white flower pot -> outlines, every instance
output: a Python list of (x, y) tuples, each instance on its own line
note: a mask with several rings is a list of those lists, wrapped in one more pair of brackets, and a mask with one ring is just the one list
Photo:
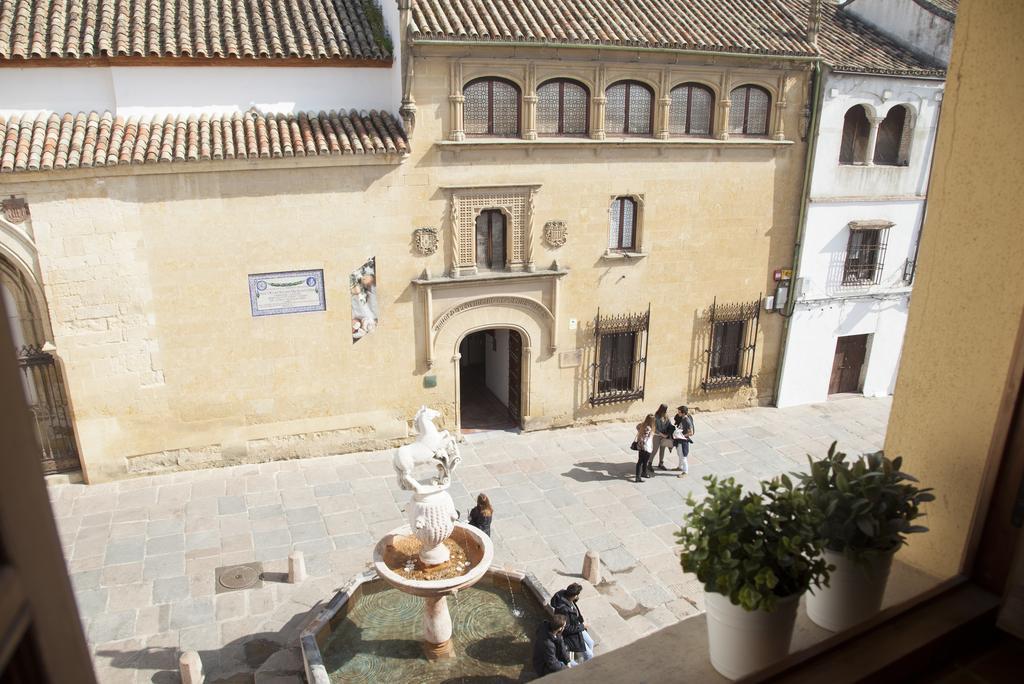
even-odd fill
[(862, 564), (855, 562), (844, 553), (825, 550), (823, 555), (826, 562), (836, 567), (830, 574), (829, 587), (811, 588), (806, 604), (807, 614), (814, 623), (830, 631), (843, 631), (869, 618), (879, 612), (895, 552), (879, 555)]
[(725, 677), (735, 680), (758, 671), (782, 659), (788, 654), (799, 602), (799, 594), (778, 600), (775, 609), (770, 612), (762, 610), (749, 611), (731, 603), (728, 597), (720, 594), (705, 592), (706, 618), (708, 630), (710, 658), (714, 668)]

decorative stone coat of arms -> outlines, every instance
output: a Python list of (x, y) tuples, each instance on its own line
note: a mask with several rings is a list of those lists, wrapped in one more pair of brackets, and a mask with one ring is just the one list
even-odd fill
[(8, 199), (2, 199), (2, 212), (4, 216), (10, 223), (17, 224), (23, 223), (30, 215), (28, 203), (24, 198), (17, 198), (13, 195)]
[(565, 221), (553, 220), (545, 223), (543, 231), (543, 236), (546, 243), (553, 248), (558, 248), (564, 245), (567, 240), (567, 227)]
[(438, 243), (438, 238), (437, 229), (429, 227), (422, 227), (414, 230), (413, 235), (413, 245), (416, 252), (423, 256), (430, 256), (436, 252)]

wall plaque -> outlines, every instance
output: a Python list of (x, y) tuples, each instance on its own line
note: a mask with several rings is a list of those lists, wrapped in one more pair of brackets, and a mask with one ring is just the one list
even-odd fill
[(323, 269), (254, 274), (248, 276), (251, 310), (253, 316), (261, 316), (319, 311), (326, 309), (323, 279)]
[(421, 227), (413, 231), (413, 243), (415, 251), (422, 256), (429, 256), (436, 252), (438, 244), (438, 234), (437, 229), (430, 227)]

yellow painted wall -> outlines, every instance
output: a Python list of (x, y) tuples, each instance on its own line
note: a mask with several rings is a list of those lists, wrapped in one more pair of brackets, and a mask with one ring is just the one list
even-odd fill
[(959, 572), (976, 504), (981, 492), (991, 445), (1004, 437), (996, 428), (998, 415), (1008, 397), (1012, 403), (1020, 378), (1010, 376), (1024, 305), (1024, 235), (1021, 224), (1020, 196), (1024, 183), (1024, 144), (1009, 126), (1024, 110), (1024, 55), (1018, 33), (1024, 22), (1024, 3), (964, 0), (959, 7), (952, 61), (939, 130), (929, 201), (900, 369), (885, 447), (891, 455), (904, 455), (906, 471), (920, 475), (925, 485), (935, 487), (938, 499), (927, 508), (929, 533), (914, 536), (901, 558), (936, 575), (948, 576)]
[[(534, 224), (535, 259), (540, 270), (557, 261), (571, 272), (562, 280), (561, 351), (594, 344), (588, 324), (596, 314), (652, 311), (646, 401), (590, 409), (586, 368), (560, 368), (558, 356), (534, 340), (530, 394), (531, 416), (536, 427), (640, 416), (664, 400), (711, 408), (766, 403), (771, 398), (781, 334), (781, 318), (762, 312), (754, 389), (742, 388), (708, 395), (700, 391), (705, 332), (696, 317), (713, 302), (751, 301), (770, 287), (772, 270), (791, 264), (806, 146), (796, 136), (804, 106), (807, 72), (790, 71), (784, 117), (789, 144), (620, 147), (609, 143), (597, 149), (464, 149), (454, 154), (433, 145), (445, 137), (449, 85), (446, 59), (417, 62), (416, 93), (419, 110), (410, 156), (400, 165), (274, 167), (263, 162), (235, 163), (232, 170), (158, 174), (119, 169), (6, 179), (4, 192), (27, 197), (58, 354), (64, 363), (87, 475), (92, 482), (160, 469), (304, 456), (382, 446), (407, 436), (406, 423), (422, 403), (441, 408), (451, 428), (455, 398), (454, 348), (436, 349), (437, 388), (424, 389), (417, 290), (411, 282), (427, 267), (435, 275), (447, 271), (446, 239), (436, 254), (424, 259), (411, 249), (412, 230), (423, 225), (448, 230), (446, 186), (538, 183)], [(327, 312), (253, 318), (249, 308), (246, 274), (320, 267), (325, 271)], [(610, 197), (630, 193), (644, 193), (643, 260), (605, 261)], [(351, 343), (348, 274), (368, 257), (377, 256), (381, 323), (376, 333)], [(541, 226), (550, 219), (567, 221), (570, 240), (559, 250), (541, 244)], [(479, 310), (459, 325), (484, 323)], [(570, 317), (580, 320), (577, 332), (567, 329)], [(766, 68), (769, 83), (782, 72)]]

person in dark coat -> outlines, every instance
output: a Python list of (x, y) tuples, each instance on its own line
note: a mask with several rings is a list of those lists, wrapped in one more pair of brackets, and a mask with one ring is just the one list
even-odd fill
[(594, 643), (587, 631), (583, 616), (578, 607), (578, 600), (583, 587), (577, 583), (572, 583), (565, 589), (557, 592), (551, 599), (551, 605), (556, 615), (565, 615), (567, 622), (563, 635), (566, 646), (575, 656), (581, 656), (584, 662), (593, 657)]
[(486, 494), (480, 493), (477, 498), (477, 504), (471, 511), (469, 515), (469, 524), (479, 529), (489, 536), (491, 535), (491, 525), (493, 513), (493, 509)]
[(533, 654), (533, 668), (538, 677), (562, 670), (570, 666), (571, 660), (562, 635), (567, 621), (564, 615), (556, 614), (551, 619), (544, 622), (539, 626), (534, 643)]

